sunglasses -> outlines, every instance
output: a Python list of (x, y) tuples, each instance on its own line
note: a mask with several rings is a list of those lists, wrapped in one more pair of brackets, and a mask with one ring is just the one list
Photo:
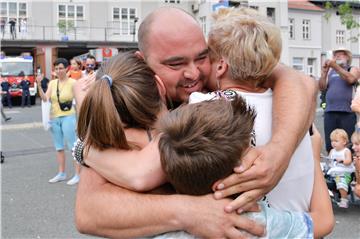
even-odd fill
[(91, 68), (96, 66), (93, 64), (86, 64), (87, 67), (91, 67)]

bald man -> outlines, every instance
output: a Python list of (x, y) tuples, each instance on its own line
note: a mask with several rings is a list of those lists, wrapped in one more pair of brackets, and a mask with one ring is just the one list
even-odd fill
[[(245, 169), (255, 161), (251, 169), (251, 174), (239, 174), (231, 176), (227, 181), (227, 185), (236, 185), (222, 192), (224, 196), (233, 192), (245, 191), (242, 196), (233, 201), (226, 199), (214, 200), (211, 195), (199, 197), (180, 195), (160, 195), (135, 193), (116, 186), (108, 182), (91, 169), (85, 168), (81, 173), (81, 180), (78, 188), (76, 206), (76, 222), (78, 230), (83, 233), (111, 237), (135, 237), (152, 235), (170, 231), (183, 230), (200, 237), (226, 238), (238, 238), (242, 235), (238, 228), (259, 236), (263, 234), (264, 228), (245, 218), (234, 213), (233, 209), (243, 205), (245, 209), (248, 202), (257, 200), (274, 187), (282, 176), (298, 143), (303, 137), (310, 124), (309, 114), (302, 114), (302, 112), (311, 112), (315, 94), (315, 86), (308, 78), (286, 67), (278, 65), (269, 82), (274, 90), (274, 104), (273, 134), (271, 142), (261, 148), (251, 151), (243, 160)], [(161, 8), (156, 10), (144, 19), (139, 29), (139, 54), (164, 82), (169, 108), (175, 107), (180, 103), (187, 101), (189, 94), (196, 91), (203, 91), (210, 74), (211, 69), (206, 42), (201, 29), (193, 17), (180, 9), (172, 8)]]

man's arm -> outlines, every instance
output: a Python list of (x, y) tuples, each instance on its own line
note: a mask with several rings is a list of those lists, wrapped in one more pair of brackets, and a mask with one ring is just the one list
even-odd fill
[(269, 143), (261, 147), (258, 147), (249, 152), (242, 160), (242, 167), (234, 169), (236, 173), (230, 176), (217, 186), (220, 191), (215, 192), (215, 198), (222, 198), (236, 193), (243, 192), (238, 198), (233, 201), (226, 207), (226, 211), (230, 212), (238, 208), (247, 209), (251, 202), (258, 200), (275, 187), (281, 178), (288, 166), (291, 157), (293, 153), (309, 128), (313, 120), (315, 109), (317, 88), (314, 80), (297, 71), (283, 65), (279, 65), (275, 70), (271, 79), (274, 91), (273, 98), (273, 114), (272, 137)]
[(349, 71), (338, 65), (335, 60), (329, 60), (327, 64), (337, 72), (343, 80), (345, 80), (348, 84), (352, 85), (353, 84), (358, 80), (360, 76), (360, 72), (358, 68), (356, 67), (352, 67)]
[(323, 64), (321, 74), (318, 84), (319, 88), (319, 90), (323, 91), (327, 89), (327, 78), (329, 70), (329, 65), (326, 63), (329, 61), (327, 61)]
[(142, 194), (128, 191), (109, 183), (90, 168), (83, 168), (81, 172), (81, 178), (78, 186), (75, 211), (77, 229), (82, 233), (114, 238), (129, 238), (153, 235), (169, 231), (184, 230), (196, 236), (214, 238), (241, 238), (241, 233), (237, 228), (241, 228), (255, 235), (260, 236), (264, 234), (264, 228), (256, 224), (252, 221), (246, 218), (233, 213), (231, 214), (224, 212), (223, 208), (229, 201), (228, 199), (220, 200), (214, 200), (211, 195), (194, 197), (183, 195), (162, 195)]

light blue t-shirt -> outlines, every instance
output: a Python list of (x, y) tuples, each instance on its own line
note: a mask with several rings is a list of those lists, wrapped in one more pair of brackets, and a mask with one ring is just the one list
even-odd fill
[[(266, 236), (261, 238), (275, 238), (279, 239), (286, 238), (301, 238), (308, 239), (313, 238), (313, 223), (311, 218), (309, 214), (304, 212), (298, 212), (284, 211), (271, 208), (267, 206), (264, 202), (260, 202), (261, 212), (256, 212), (246, 213), (242, 214), (253, 220), (258, 223), (266, 225)], [(170, 232), (155, 236), (152, 238), (159, 239), (171, 238), (174, 239), (195, 239), (196, 237), (186, 232), (182, 231), (176, 231), (174, 232)], [(245, 232), (243, 232), (246, 237), (253, 238), (257, 238)]]

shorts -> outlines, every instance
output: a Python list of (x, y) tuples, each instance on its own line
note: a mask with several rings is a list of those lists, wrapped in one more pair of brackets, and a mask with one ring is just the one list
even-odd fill
[(348, 192), (348, 186), (350, 185), (351, 181), (351, 174), (349, 173), (344, 173), (343, 175), (339, 175), (335, 177), (336, 186), (338, 190), (341, 189), (346, 190), (344, 191)]
[(53, 141), (55, 148), (57, 151), (64, 150), (65, 146), (64, 142), (66, 141), (68, 150), (71, 150), (77, 138), (76, 133), (76, 116), (74, 113), (73, 115), (65, 116), (58, 117), (51, 119), (50, 123), (51, 127), (50, 130), (52, 134)]

